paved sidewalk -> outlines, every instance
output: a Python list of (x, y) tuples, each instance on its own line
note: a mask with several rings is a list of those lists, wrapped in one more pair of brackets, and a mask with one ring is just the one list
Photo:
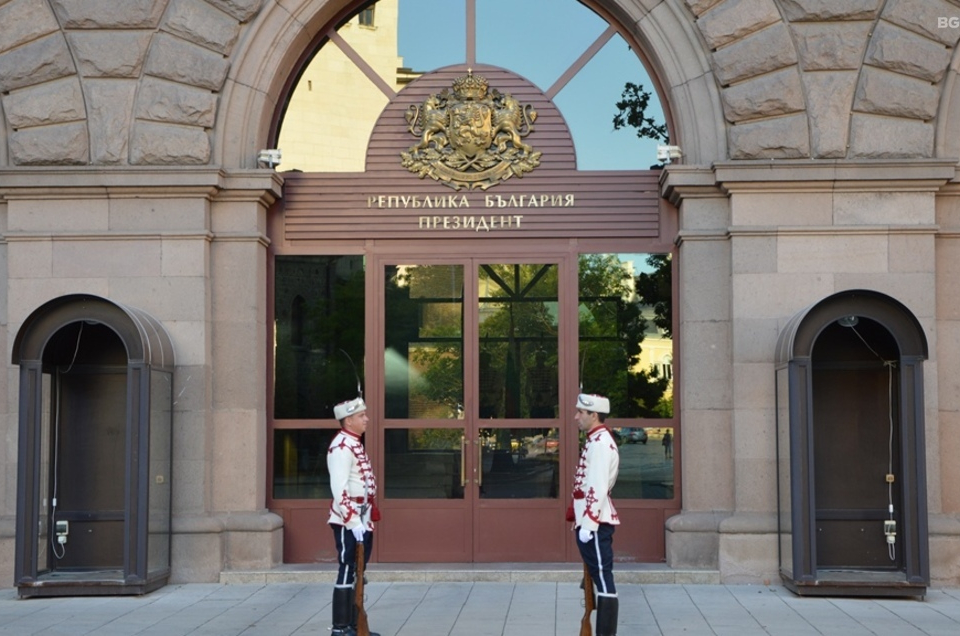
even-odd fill
[[(294, 636), (329, 634), (331, 583), (245, 583), (169, 585), (143, 597), (18, 598), (15, 588), (0, 589), (0, 635), (201, 636)], [(930, 589), (925, 599), (801, 598), (778, 586), (695, 584), (619, 584), (621, 602), (618, 636), (665, 635), (701, 636), (710, 634), (742, 636), (763, 635), (960, 635), (960, 589)], [(563, 582), (369, 582), (366, 605), (371, 627), (383, 636), (578, 636), (583, 594), (576, 583)]]

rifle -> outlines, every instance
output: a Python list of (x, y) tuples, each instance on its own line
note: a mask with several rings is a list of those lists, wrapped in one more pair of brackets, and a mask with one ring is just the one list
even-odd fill
[(364, 579), (365, 563), (364, 546), (363, 542), (356, 542), (356, 565), (355, 588), (355, 603), (357, 618), (357, 623), (356, 632), (357, 636), (370, 636), (367, 615), (364, 608)]
[(580, 636), (592, 636), (592, 631), (590, 618), (595, 606), (593, 583), (587, 564), (584, 562), (583, 571), (584, 609), (584, 614), (581, 620)]

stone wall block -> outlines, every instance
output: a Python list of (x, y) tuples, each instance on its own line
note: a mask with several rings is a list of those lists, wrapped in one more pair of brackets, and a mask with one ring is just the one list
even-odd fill
[(860, 68), (870, 32), (873, 26), (873, 22), (849, 22), (824, 24), (817, 23), (792, 25), (792, 31), (797, 48), (801, 67), (806, 71), (829, 70), (850, 70)]
[(89, 163), (88, 134), (85, 122), (76, 122), (37, 127), (33, 127), (13, 132), (10, 137), (10, 155), (14, 165), (70, 165), (85, 164)]
[(89, 127), (91, 134), (91, 162), (95, 164), (117, 164), (126, 162), (128, 146), (128, 135), (132, 118), (133, 103), (138, 84), (133, 80), (89, 79), (85, 84), (89, 114)]
[(773, 0), (726, 0), (703, 14), (697, 22), (699, 28), (711, 49), (716, 49), (766, 27), (781, 21), (781, 16)]
[(201, 0), (174, 0), (161, 28), (167, 31), (199, 45), (225, 55), (231, 51), (238, 37), (240, 25), (235, 18)]
[(136, 117), (144, 120), (200, 126), (212, 129), (215, 122), (218, 95), (205, 90), (146, 76), (141, 84), (137, 98)]
[(938, 26), (938, 18), (960, 18), (960, 6), (953, 0), (924, 0), (920, 2), (916, 0), (887, 0), (883, 13), (882, 18), (912, 31), (926, 36), (947, 46), (955, 47), (960, 37), (960, 29), (952, 28), (943, 28)]
[(81, 120), (85, 118), (85, 106), (78, 76), (73, 76), (17, 90), (2, 96), (3, 109), (10, 126), (15, 129)]
[(739, 124), (728, 128), (728, 137), (731, 159), (779, 159), (808, 157), (810, 153), (808, 123), (805, 115), (800, 114)]
[(75, 73), (73, 60), (64, 39), (58, 32), (1, 54), (0, 55), (0, 93), (43, 82), (61, 78)]
[(140, 75), (146, 53), (153, 33), (145, 31), (124, 32), (120, 31), (81, 31), (67, 33), (71, 50), (76, 58), (79, 71), (84, 77), (136, 78)]
[(924, 120), (930, 120), (936, 116), (940, 97), (940, 92), (937, 86), (926, 81), (891, 72), (865, 66), (861, 75), (854, 103), (854, 111)]
[(938, 82), (943, 76), (950, 63), (952, 52), (943, 45), (899, 27), (880, 22), (875, 30), (865, 57), (865, 63), (889, 70), (909, 75), (932, 82)]
[(804, 101), (799, 72), (793, 67), (751, 79), (723, 90), (722, 94), (725, 117), (731, 122), (739, 122), (748, 120), (788, 114), (804, 110)]
[(869, 20), (875, 19), (881, 4), (881, 0), (780, 0), (780, 4), (787, 19), (792, 22), (801, 21)]
[(726, 0), (684, 0), (694, 15), (699, 16), (706, 12), (714, 6)]
[(59, 30), (59, 25), (45, 0), (15, 0), (0, 6), (0, 37), (0, 52), (6, 51)]
[(169, 0), (49, 0), (63, 28), (91, 29), (156, 28)]
[(875, 159), (933, 157), (935, 125), (916, 120), (869, 114), (853, 113), (851, 117), (849, 158), (857, 157)]
[(211, 143), (208, 135), (202, 128), (143, 122), (136, 122), (132, 136), (130, 158), (130, 163), (136, 165), (197, 165), (209, 163), (211, 154)]
[(223, 56), (186, 41), (167, 34), (160, 34), (153, 39), (145, 67), (145, 73), (176, 82), (206, 88), (210, 90), (219, 90), (224, 83), (230, 63)]
[(247, 22), (259, 12), (263, 6), (264, 0), (205, 0), (208, 2), (234, 17), (241, 23)]
[(842, 158), (846, 156), (850, 121), (850, 111), (858, 75), (852, 71), (838, 71), (836, 72), (817, 72), (805, 73), (802, 78), (805, 90), (807, 113), (810, 122), (812, 155), (817, 158)]
[(797, 63), (797, 54), (786, 25), (779, 23), (748, 36), (716, 51), (714, 58), (716, 74), (721, 84), (725, 86), (752, 77), (793, 65)]

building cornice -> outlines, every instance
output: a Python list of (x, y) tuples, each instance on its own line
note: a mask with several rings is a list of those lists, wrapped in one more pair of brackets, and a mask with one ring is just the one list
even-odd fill
[(960, 181), (960, 168), (956, 159), (850, 160), (771, 160), (718, 162), (709, 167), (674, 165), (665, 167), (660, 182), (662, 195), (676, 206), (686, 199), (725, 196), (738, 193), (847, 192), (954, 192)]
[(204, 167), (122, 167), (112, 168), (82, 167), (29, 167), (0, 170), (0, 200), (50, 200), (88, 198), (168, 198), (201, 197), (213, 201), (256, 201), (268, 206), (281, 197), (283, 176), (269, 169), (250, 169), (228, 170)]

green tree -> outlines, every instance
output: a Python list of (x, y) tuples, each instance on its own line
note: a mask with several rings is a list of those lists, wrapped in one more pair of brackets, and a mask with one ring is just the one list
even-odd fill
[(643, 85), (626, 82), (620, 101), (616, 102), (617, 112), (613, 118), (613, 125), (615, 130), (627, 127), (635, 128), (637, 136), (642, 139), (650, 139), (670, 143), (666, 124), (660, 124), (646, 113), (652, 94), (644, 89)]
[[(606, 394), (611, 401), (611, 411), (618, 417), (664, 417), (664, 398), (671, 379), (661, 376), (658, 368), (637, 369), (648, 324), (643, 314), (644, 307), (654, 307), (656, 324), (665, 319), (657, 314), (656, 306), (660, 305), (660, 311), (669, 313), (670, 297), (657, 296), (663, 289), (651, 283), (669, 275), (670, 260), (668, 255), (651, 255), (646, 262), (656, 268), (652, 274), (641, 274), (634, 278), (616, 254), (585, 254), (580, 257), (580, 329), (581, 380), (585, 391)], [(637, 287), (642, 283), (649, 290), (646, 294)]]

